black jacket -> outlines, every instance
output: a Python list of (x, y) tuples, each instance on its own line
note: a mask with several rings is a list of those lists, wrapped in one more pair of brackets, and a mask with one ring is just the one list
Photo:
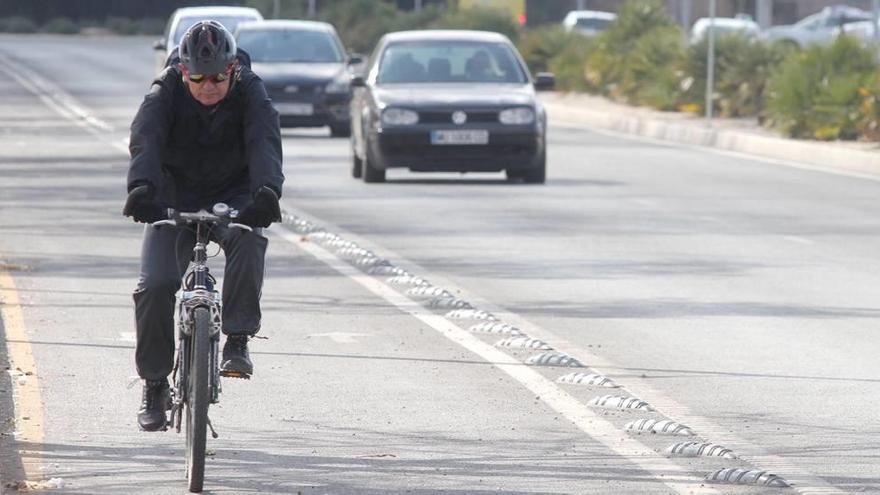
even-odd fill
[(261, 79), (252, 72), (245, 61), (235, 70), (228, 96), (212, 108), (206, 108), (191, 96), (182, 80), (182, 72), (174, 65), (168, 66), (154, 81), (131, 125), (130, 148), (131, 158), (128, 176), (128, 191), (146, 182), (156, 187), (159, 200), (168, 206), (180, 209), (210, 208), (215, 202), (250, 196), (263, 185), (267, 185), (281, 195), (283, 181), (281, 141), (278, 113), (272, 105)]

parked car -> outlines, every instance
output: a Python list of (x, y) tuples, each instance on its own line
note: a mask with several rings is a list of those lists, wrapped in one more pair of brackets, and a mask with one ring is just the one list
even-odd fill
[(874, 40), (874, 21), (861, 21), (849, 23), (843, 26), (843, 32), (848, 35), (856, 37), (867, 43), (872, 43)]
[(348, 57), (342, 43), (333, 26), (327, 23), (313, 21), (271, 20), (240, 24), (235, 34), (239, 47), (250, 55), (253, 70), (263, 81), (275, 107), (279, 112), (282, 127), (316, 127), (329, 126), (332, 136), (350, 136), (349, 102), (351, 98), (349, 65), (360, 61), (359, 57)]
[(845, 25), (851, 23), (872, 20), (872, 14), (857, 8), (839, 5), (825, 8), (819, 12), (811, 15), (792, 25), (774, 26), (764, 31), (764, 37), (769, 40), (777, 41), (801, 49), (813, 44), (830, 44), (838, 34), (843, 31)]
[[(736, 17), (732, 18), (718, 17), (714, 17), (714, 28), (716, 37), (733, 34), (739, 34), (748, 37), (756, 37), (760, 34), (760, 29), (758, 24), (750, 18), (746, 17)], [(707, 35), (712, 20), (709, 18), (699, 18), (691, 28), (690, 37), (690, 43), (698, 43)]]
[(601, 11), (583, 10), (569, 11), (562, 23), (566, 31), (578, 33), (591, 37), (597, 35), (615, 21), (617, 17), (615, 13)]
[(174, 11), (168, 21), (162, 39), (155, 41), (153, 47), (156, 52), (156, 62), (159, 73), (163, 69), (168, 55), (179, 43), (187, 29), (197, 22), (204, 20), (213, 20), (219, 22), (230, 32), (234, 32), (239, 23), (247, 21), (258, 21), (264, 19), (259, 11), (253, 8), (243, 7), (211, 6), (202, 6), (200, 7), (189, 7), (179, 8)]
[(384, 182), (387, 169), (395, 167), (407, 168), (412, 171), (485, 172), (505, 171), (508, 179), (520, 179), (532, 183), (544, 183), (546, 173), (546, 113), (536, 97), (535, 90), (550, 89), (554, 84), (553, 74), (541, 73), (532, 79), (519, 53), (507, 37), (494, 32), (455, 30), (430, 30), (389, 33), (383, 36), (371, 56), (366, 75), (353, 77), (354, 93), (351, 110), (352, 120), (353, 176), (368, 182)]

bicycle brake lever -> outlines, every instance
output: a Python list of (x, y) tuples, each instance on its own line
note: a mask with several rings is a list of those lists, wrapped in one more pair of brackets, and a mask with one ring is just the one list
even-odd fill
[(172, 220), (168, 219), (170, 220), (162, 220), (155, 222), (151, 224), (152, 226), (157, 228), (166, 225), (174, 226), (178, 225), (176, 220)]
[(253, 228), (247, 225), (232, 222), (228, 224), (228, 227), (233, 228), (237, 228), (251, 232), (253, 231)]

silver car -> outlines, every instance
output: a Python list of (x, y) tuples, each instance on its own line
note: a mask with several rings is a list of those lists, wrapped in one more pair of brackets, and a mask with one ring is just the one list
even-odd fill
[(793, 25), (774, 26), (764, 31), (763, 35), (765, 39), (787, 44), (793, 47), (801, 49), (805, 48), (812, 44), (829, 44), (844, 30), (844, 26), (851, 23), (865, 21), (870, 21), (872, 17), (871, 13), (856, 8), (845, 6), (834, 6), (825, 8), (821, 11), (805, 18)]
[(169, 52), (177, 46), (187, 29), (197, 22), (204, 20), (213, 20), (218, 22), (231, 32), (234, 32), (239, 23), (250, 21), (259, 21), (264, 19), (259, 11), (253, 8), (245, 7), (211, 6), (204, 6), (200, 7), (190, 7), (178, 8), (169, 18), (162, 38), (154, 43), (153, 47), (156, 51), (156, 63), (158, 73), (163, 69)]

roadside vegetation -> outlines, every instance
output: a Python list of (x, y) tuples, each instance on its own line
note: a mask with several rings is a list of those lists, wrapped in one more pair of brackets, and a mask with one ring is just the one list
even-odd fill
[(98, 33), (107, 33), (125, 35), (158, 35), (162, 33), (165, 23), (164, 19), (155, 18), (133, 19), (118, 17), (108, 17), (105, 21), (89, 20), (76, 21), (66, 17), (58, 17), (50, 19), (41, 25), (26, 17), (13, 16), (0, 18), (0, 33), (37, 33), (60, 34), (76, 34), (93, 32)]
[[(334, 25), (350, 51), (368, 55), (382, 34), (398, 30), (455, 28), (497, 31), (509, 36), (517, 45), (533, 73), (546, 70), (555, 73), (558, 90), (591, 93), (629, 104), (699, 114), (705, 111), (707, 40), (689, 43), (684, 32), (668, 14), (661, 0), (632, 0), (621, 7), (617, 21), (595, 38), (567, 32), (560, 25), (552, 25), (524, 30), (504, 13), (477, 9), (462, 11), (427, 7), (418, 12), (397, 10), (391, 3), (372, 0), (351, 0), (329, 3), (329, 7), (320, 11), (318, 18)], [(730, 35), (717, 37), (713, 106), (720, 117), (753, 118), (792, 137), (823, 140), (850, 139), (880, 141), (880, 69), (874, 49), (853, 38), (841, 36), (832, 45), (800, 51), (744, 36)], [(165, 20), (111, 17), (102, 22), (56, 18), (39, 25), (24, 17), (0, 17), (0, 33), (51, 33), (110, 32), (120, 34), (161, 34)], [(281, 18), (307, 18), (306, 2), (281, 2)], [(260, 10), (266, 18), (272, 17), (273, 0), (250, 0), (245, 3)]]

